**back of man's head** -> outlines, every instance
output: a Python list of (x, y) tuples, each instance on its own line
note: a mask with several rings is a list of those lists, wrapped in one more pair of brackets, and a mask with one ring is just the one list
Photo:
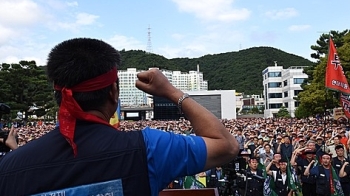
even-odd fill
[[(65, 41), (59, 44), (52, 49), (48, 57), (47, 68), (48, 78), (57, 86), (71, 88), (80, 83), (96, 77), (103, 74), (120, 65), (120, 54), (110, 45), (100, 40), (85, 38), (77, 38)], [(108, 92), (109, 92), (111, 88), (111, 86), (90, 92), (74, 92), (73, 97), (84, 111), (98, 109), (106, 102)], [(61, 91), (55, 91), (55, 97), (59, 105), (61, 101)]]

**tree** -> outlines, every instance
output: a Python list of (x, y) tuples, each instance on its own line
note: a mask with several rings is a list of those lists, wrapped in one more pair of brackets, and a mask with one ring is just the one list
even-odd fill
[(347, 28), (346, 30), (339, 32), (340, 31), (331, 30), (330, 33), (322, 34), (318, 40), (316, 41), (317, 45), (313, 45), (312, 44), (311, 49), (315, 51), (315, 53), (313, 53), (312, 52), (311, 57), (315, 59), (320, 60), (320, 58), (328, 53), (329, 37), (331, 36), (336, 47), (340, 48), (344, 43), (343, 37), (350, 31)]
[(249, 111), (253, 114), (259, 114), (260, 112), (258, 108), (259, 107), (254, 107)]
[(307, 109), (308, 108), (303, 105), (305, 104), (301, 104), (296, 108), (295, 113), (295, 117), (299, 119), (306, 118), (310, 116), (312, 116), (312, 115), (311, 111)]
[[(299, 93), (297, 99), (300, 103), (300, 109), (298, 109), (298, 116), (313, 115), (323, 113), (327, 109), (331, 109), (339, 106), (339, 93), (325, 89), (325, 73), (327, 62), (328, 54), (324, 57), (320, 57), (318, 63), (313, 68), (313, 70), (310, 69), (308, 74), (309, 76), (308, 83), (302, 85), (303, 91)], [(337, 40), (338, 44), (342, 46), (337, 49), (338, 53), (346, 76), (349, 77), (350, 65), (350, 34), (347, 30), (339, 33)], [(320, 50), (319, 54), (321, 54), (324, 49)], [(342, 33), (346, 31), (346, 34)], [(327, 42), (328, 44), (328, 37)]]
[(287, 107), (282, 106), (279, 110), (277, 114), (276, 115), (277, 118), (282, 118), (280, 117), (285, 118), (290, 118), (291, 117), (290, 114), (286, 108)]
[(263, 82), (262, 71), (269, 66), (273, 66), (275, 61), (277, 61), (279, 66), (283, 66), (285, 68), (292, 66), (310, 66), (314, 63), (307, 59), (270, 47), (254, 47), (249, 49), (241, 50), (238, 52), (228, 52), (219, 54), (207, 55), (197, 58), (182, 58), (166, 59), (165, 57), (154, 54), (150, 54), (140, 50), (121, 51), (121, 58), (122, 64), (120, 69), (135, 68), (139, 70), (147, 70), (151, 67), (157, 67), (170, 70), (186, 72), (190, 71), (197, 70), (197, 64), (200, 64), (200, 70), (203, 74), (204, 80), (208, 80), (208, 90), (230, 90), (234, 89), (238, 92), (243, 92), (246, 94), (259, 94), (263, 91), (262, 80)]
[[(26, 112), (25, 119), (28, 113), (28, 109), (33, 106), (45, 111), (51, 108), (55, 105), (53, 98), (53, 94), (52, 85), (48, 81), (46, 76), (45, 71), (42, 67), (38, 67), (34, 61), (21, 61), (17, 64), (9, 64), (3, 63), (0, 67), (0, 87), (1, 91), (0, 96), (0, 101), (8, 104), (11, 108), (11, 116), (15, 118), (17, 111)], [(39, 111), (37, 116), (45, 115), (46, 112)]]
[(328, 54), (329, 39), (330, 35), (332, 36), (334, 43), (338, 48), (344, 45), (344, 37), (347, 33), (348, 35), (349, 30), (345, 30), (340, 32), (339, 31), (331, 30), (330, 33), (324, 34), (323, 33), (317, 41), (316, 40), (316, 45), (311, 45), (311, 49), (315, 51), (315, 52), (311, 54), (311, 58), (317, 59), (317, 64), (314, 64), (304, 69), (304, 73), (308, 75), (308, 77), (304, 82), (303, 86), (313, 80), (313, 72), (320, 61), (324, 56)]

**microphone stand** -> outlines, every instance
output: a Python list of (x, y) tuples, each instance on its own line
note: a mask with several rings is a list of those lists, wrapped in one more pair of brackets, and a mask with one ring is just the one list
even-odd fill
[(244, 195), (245, 196), (247, 195), (248, 181), (248, 176), (246, 173), (246, 182), (245, 186)]

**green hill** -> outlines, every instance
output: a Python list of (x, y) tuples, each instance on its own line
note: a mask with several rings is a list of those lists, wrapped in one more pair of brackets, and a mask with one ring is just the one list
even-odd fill
[(125, 50), (120, 51), (122, 56), (122, 66), (118, 69), (135, 68), (142, 70), (148, 70), (149, 67), (158, 67), (162, 69), (175, 70), (186, 72), (197, 69), (197, 64), (199, 63), (201, 73), (203, 71), (204, 79), (208, 81), (209, 90), (234, 90), (248, 94), (262, 94), (263, 89), (262, 82), (262, 72), (266, 67), (274, 65), (274, 61), (277, 61), (279, 66), (283, 66), (285, 68), (292, 66), (309, 66), (314, 63), (302, 57), (287, 53), (278, 49), (270, 47), (255, 47), (235, 52), (230, 52), (203, 56), (198, 58), (180, 58), (168, 59), (162, 56), (154, 54), (149, 54), (144, 51), (138, 50), (125, 51)]

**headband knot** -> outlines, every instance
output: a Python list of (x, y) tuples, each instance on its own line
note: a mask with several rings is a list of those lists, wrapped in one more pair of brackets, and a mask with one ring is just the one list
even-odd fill
[(65, 87), (61, 87), (57, 85), (54, 85), (54, 89), (60, 91), (62, 95), (61, 102), (58, 115), (59, 121), (59, 126), (60, 132), (66, 139), (72, 148), (75, 156), (77, 155), (77, 147), (74, 141), (74, 136), (76, 123), (76, 119), (79, 119), (87, 121), (94, 122), (107, 125), (113, 127), (109, 123), (98, 117), (89, 113), (84, 112), (76, 101), (73, 97), (73, 92), (88, 92), (97, 90), (102, 89), (116, 82), (117, 78), (117, 73), (116, 66), (108, 72), (83, 82), (73, 87), (69, 88)]

